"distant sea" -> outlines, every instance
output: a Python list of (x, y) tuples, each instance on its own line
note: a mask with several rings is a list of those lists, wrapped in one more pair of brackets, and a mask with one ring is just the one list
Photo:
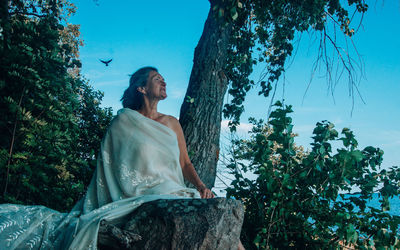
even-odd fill
[[(391, 215), (395, 215), (400, 216), (400, 197), (394, 197), (390, 199), (389, 200), (390, 206), (390, 210), (388, 211)], [(380, 209), (380, 204), (379, 200), (381, 199), (377, 193), (375, 193), (374, 195), (373, 193), (373, 198), (369, 201), (367, 203), (367, 207), (373, 207), (377, 209)], [(225, 197), (226, 195), (226, 194), (225, 190), (222, 190), (222, 195), (217, 195), (220, 197)]]
[[(390, 199), (389, 200), (390, 206), (390, 210), (388, 211), (391, 215), (395, 215), (400, 216), (400, 197), (394, 197)], [(376, 192), (374, 195), (373, 193), (373, 198), (369, 201), (367, 202), (367, 206), (373, 207), (377, 209), (380, 209), (380, 201), (379, 203), (380, 198), (378, 194)]]
[[(391, 209), (387, 212), (392, 215), (400, 216), (400, 196), (395, 196), (389, 199), (390, 208)], [(213, 190), (217, 196), (218, 197), (226, 197), (226, 191), (225, 189), (226, 187), (224, 182), (217, 179), (216, 182), (216, 186), (218, 187), (214, 187)], [(372, 207), (377, 209), (381, 209), (380, 203), (379, 201), (381, 198), (378, 193), (374, 193), (371, 200), (366, 202), (367, 207)], [(245, 177), (248, 177), (249, 179), (256, 178), (256, 174), (249, 174), (249, 175)], [(356, 193), (354, 194), (345, 194), (345, 196), (349, 195), (354, 196), (358, 196)], [(229, 179), (225, 176), (225, 182), (229, 183)], [(340, 200), (340, 196), (338, 196), (337, 200)]]

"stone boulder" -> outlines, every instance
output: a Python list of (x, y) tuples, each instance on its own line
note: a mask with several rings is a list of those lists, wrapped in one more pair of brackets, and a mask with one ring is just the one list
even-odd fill
[(190, 249), (237, 249), (244, 215), (244, 208), (240, 201), (230, 199), (220, 198), (212, 199), (190, 199), (158, 200), (146, 203), (142, 205), (126, 217), (122, 221), (110, 223), (103, 221), (100, 226), (98, 238), (98, 245), (99, 249), (179, 249), (189, 250)]

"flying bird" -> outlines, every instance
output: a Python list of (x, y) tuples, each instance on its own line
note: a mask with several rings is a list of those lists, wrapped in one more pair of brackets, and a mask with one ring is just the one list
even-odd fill
[(100, 59), (99, 59), (101, 62), (105, 64), (105, 66), (109, 66), (109, 63), (113, 60), (111, 59), (107, 61), (104, 61)]

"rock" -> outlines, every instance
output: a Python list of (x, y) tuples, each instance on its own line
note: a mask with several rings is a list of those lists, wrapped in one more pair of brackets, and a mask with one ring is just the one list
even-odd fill
[(230, 199), (220, 198), (213, 199), (192, 199), (158, 200), (143, 204), (128, 216), (121, 222), (110, 224), (107, 222), (101, 222), (98, 238), (98, 249), (186, 249), (237, 249), (244, 213), (244, 208), (240, 201)]

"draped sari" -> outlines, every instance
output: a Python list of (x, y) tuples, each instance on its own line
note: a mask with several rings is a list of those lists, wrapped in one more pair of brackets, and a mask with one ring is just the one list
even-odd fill
[(164, 125), (146, 117), (131, 109), (126, 108), (119, 111), (117, 116), (113, 119), (103, 139), (97, 161), (97, 167), (85, 195), (75, 206), (70, 213), (61, 213), (43, 206), (26, 206), (10, 204), (0, 204), (0, 249), (96, 249), (99, 225), (102, 220), (110, 221), (123, 220), (125, 216), (144, 203), (158, 199), (200, 198), (198, 191), (185, 186), (181, 167), (179, 161), (179, 149), (176, 135), (174, 131)]

